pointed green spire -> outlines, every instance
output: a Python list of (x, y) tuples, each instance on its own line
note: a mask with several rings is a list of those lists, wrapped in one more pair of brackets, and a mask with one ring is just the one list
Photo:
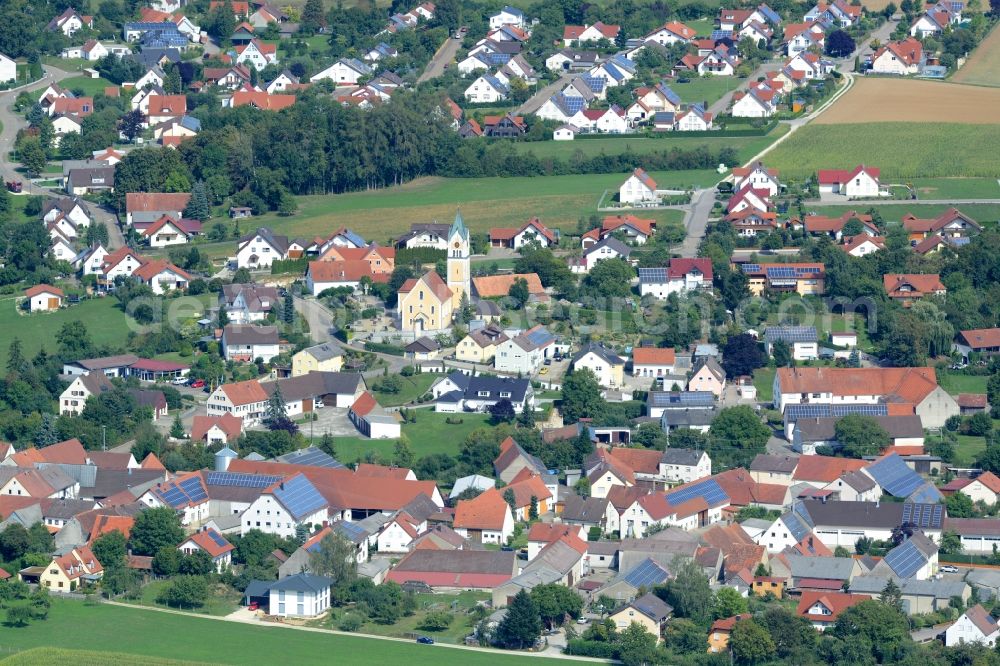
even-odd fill
[(467, 228), (464, 224), (464, 221), (459, 207), (456, 213), (455, 219), (451, 227), (449, 234), (449, 239), (457, 233), (465, 240), (469, 240), (469, 232)]

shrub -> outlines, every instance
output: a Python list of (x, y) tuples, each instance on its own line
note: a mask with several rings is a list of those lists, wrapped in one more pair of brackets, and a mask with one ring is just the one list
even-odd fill
[(427, 631), (443, 631), (451, 625), (452, 619), (452, 615), (445, 611), (434, 611), (427, 614), (417, 627)]
[(362, 619), (357, 615), (348, 613), (342, 618), (338, 626), (341, 631), (350, 632), (358, 631), (363, 623)]

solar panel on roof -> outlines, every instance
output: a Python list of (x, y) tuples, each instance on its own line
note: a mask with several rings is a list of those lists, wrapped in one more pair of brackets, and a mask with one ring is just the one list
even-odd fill
[(647, 588), (654, 584), (661, 583), (666, 580), (668, 576), (666, 571), (651, 559), (646, 559), (630, 571), (624, 576), (623, 580), (633, 587), (637, 588), (645, 586)]
[(228, 543), (226, 539), (222, 537), (219, 533), (213, 530), (208, 530), (208, 534), (215, 544), (221, 547), (225, 547)]
[(666, 268), (638, 268), (638, 275), (641, 283), (666, 283), (668, 280), (668, 272)]
[(301, 518), (326, 506), (327, 502), (305, 476), (299, 475), (285, 481), (273, 491), (274, 495), (291, 514), (296, 519)]
[(922, 552), (913, 544), (912, 540), (907, 540), (887, 553), (884, 558), (886, 563), (899, 578), (910, 578), (926, 563), (926, 559)]
[(352, 540), (357, 540), (367, 534), (366, 530), (358, 524), (351, 522), (339, 522), (334, 525), (335, 529)]
[(207, 498), (207, 495), (199, 477), (193, 475), (192, 477), (182, 480), (179, 485), (182, 491), (189, 497), (192, 502), (198, 502)]
[(797, 542), (801, 542), (809, 533), (811, 529), (802, 517), (795, 513), (790, 513), (785, 515), (784, 522)]
[(177, 486), (173, 484), (165, 490), (161, 491), (161, 499), (174, 509), (182, 506), (188, 502), (188, 496)]
[(886, 404), (848, 404), (840, 405), (818, 404), (792, 404), (785, 407), (784, 417), (787, 422), (793, 423), (800, 419), (813, 418), (824, 418), (845, 416), (849, 414), (859, 414), (873, 416), (884, 416), (888, 413)]
[(665, 495), (667, 500), (671, 505), (676, 506), (695, 498), (702, 497), (710, 507), (720, 503), (728, 500), (728, 496), (715, 479), (709, 478)]
[(527, 333), (525, 337), (534, 345), (541, 345), (553, 339), (553, 336), (544, 328)]
[(732, 39), (733, 35), (733, 31), (725, 30), (713, 30), (710, 37), (713, 41), (717, 41), (725, 39)]
[(869, 474), (886, 492), (896, 497), (907, 497), (923, 484), (924, 480), (897, 455), (893, 454), (875, 462), (866, 469)]
[(281, 480), (282, 477), (274, 475), (263, 475), (247, 473), (229, 472), (209, 472), (206, 476), (206, 481), (208, 485), (212, 485), (236, 487), (265, 488)]
[(761, 264), (750, 264), (743, 264), (742, 269), (744, 273), (756, 273), (761, 271)]

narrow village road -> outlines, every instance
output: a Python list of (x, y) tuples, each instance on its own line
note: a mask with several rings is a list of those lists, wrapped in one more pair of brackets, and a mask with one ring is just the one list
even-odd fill
[(699, 246), (705, 235), (708, 222), (715, 200), (715, 188), (697, 190), (693, 195), (691, 205), (685, 216), (684, 223), (687, 234), (679, 249), (680, 256), (684, 258), (692, 258), (697, 257)]
[(434, 55), (428, 63), (424, 71), (417, 80), (418, 84), (443, 75), (448, 65), (452, 62), (463, 43), (463, 39), (454, 39), (452, 35), (449, 35), (444, 43)]
[(525, 102), (514, 111), (515, 115), (528, 115), (537, 111), (547, 100), (565, 87), (580, 72), (567, 72), (562, 75), (554, 82), (542, 88), (536, 92)]

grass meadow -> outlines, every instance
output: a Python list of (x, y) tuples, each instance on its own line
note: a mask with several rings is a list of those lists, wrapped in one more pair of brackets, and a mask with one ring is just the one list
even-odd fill
[[(489, 415), (468, 413), (454, 414), (437, 413), (429, 409), (417, 409), (417, 422), (402, 424), (402, 432), (406, 437), (416, 458), (439, 453), (457, 456), (461, 444), (472, 431), (489, 425)], [(334, 437), (337, 458), (346, 464), (359, 459), (363, 460), (370, 451), (389, 460), (393, 457), (396, 440), (376, 440), (359, 437)], [(461, 423), (453, 424), (445, 423), (449, 417), (461, 420)], [(320, 433), (315, 433), (315, 438), (319, 439)]]
[(900, 182), (915, 178), (978, 177), (995, 178), (997, 174), (995, 154), (983, 147), (1000, 145), (1000, 125), (981, 125), (938, 123), (877, 123), (879, 124), (809, 125), (803, 127), (769, 153), (766, 160), (769, 167), (779, 169), (783, 179), (807, 179), (821, 169), (849, 169), (861, 163), (882, 169), (882, 182)]
[(949, 79), (953, 82), (972, 85), (996, 87), (1000, 86), (1000, 29), (994, 28), (991, 33), (978, 46), (961, 69), (960, 69)]
[[(132, 656), (121, 661), (112, 654), (107, 659), (76, 661), (71, 663), (103, 664), (143, 664), (149, 658), (238, 665), (266, 663), (309, 664), (329, 664), (367, 666), (375, 661), (386, 663), (406, 663), (412, 666), (484, 666), (528, 661), (528, 657), (489, 651), (460, 650), (421, 645), (408, 641), (377, 641), (372, 638), (247, 625), (185, 615), (108, 605), (87, 606), (81, 602), (54, 598), (48, 619), (22, 628), (4, 628), (2, 644), (5, 649), (21, 651), (40, 647), (91, 651)], [(12, 661), (18, 664), (70, 663), (32, 658)], [(533, 658), (530, 663), (555, 663), (559, 661)]]
[(51, 313), (22, 314), (16, 307), (13, 299), (0, 300), (0, 354), (4, 354), (14, 338), (20, 338), (25, 356), (31, 358), (46, 344), (48, 353), (55, 353), (55, 335), (65, 322), (81, 321), (86, 327), (95, 345), (121, 345), (125, 343), (130, 329), (127, 324), (129, 318), (117, 307), (118, 303), (113, 297), (87, 300)]

